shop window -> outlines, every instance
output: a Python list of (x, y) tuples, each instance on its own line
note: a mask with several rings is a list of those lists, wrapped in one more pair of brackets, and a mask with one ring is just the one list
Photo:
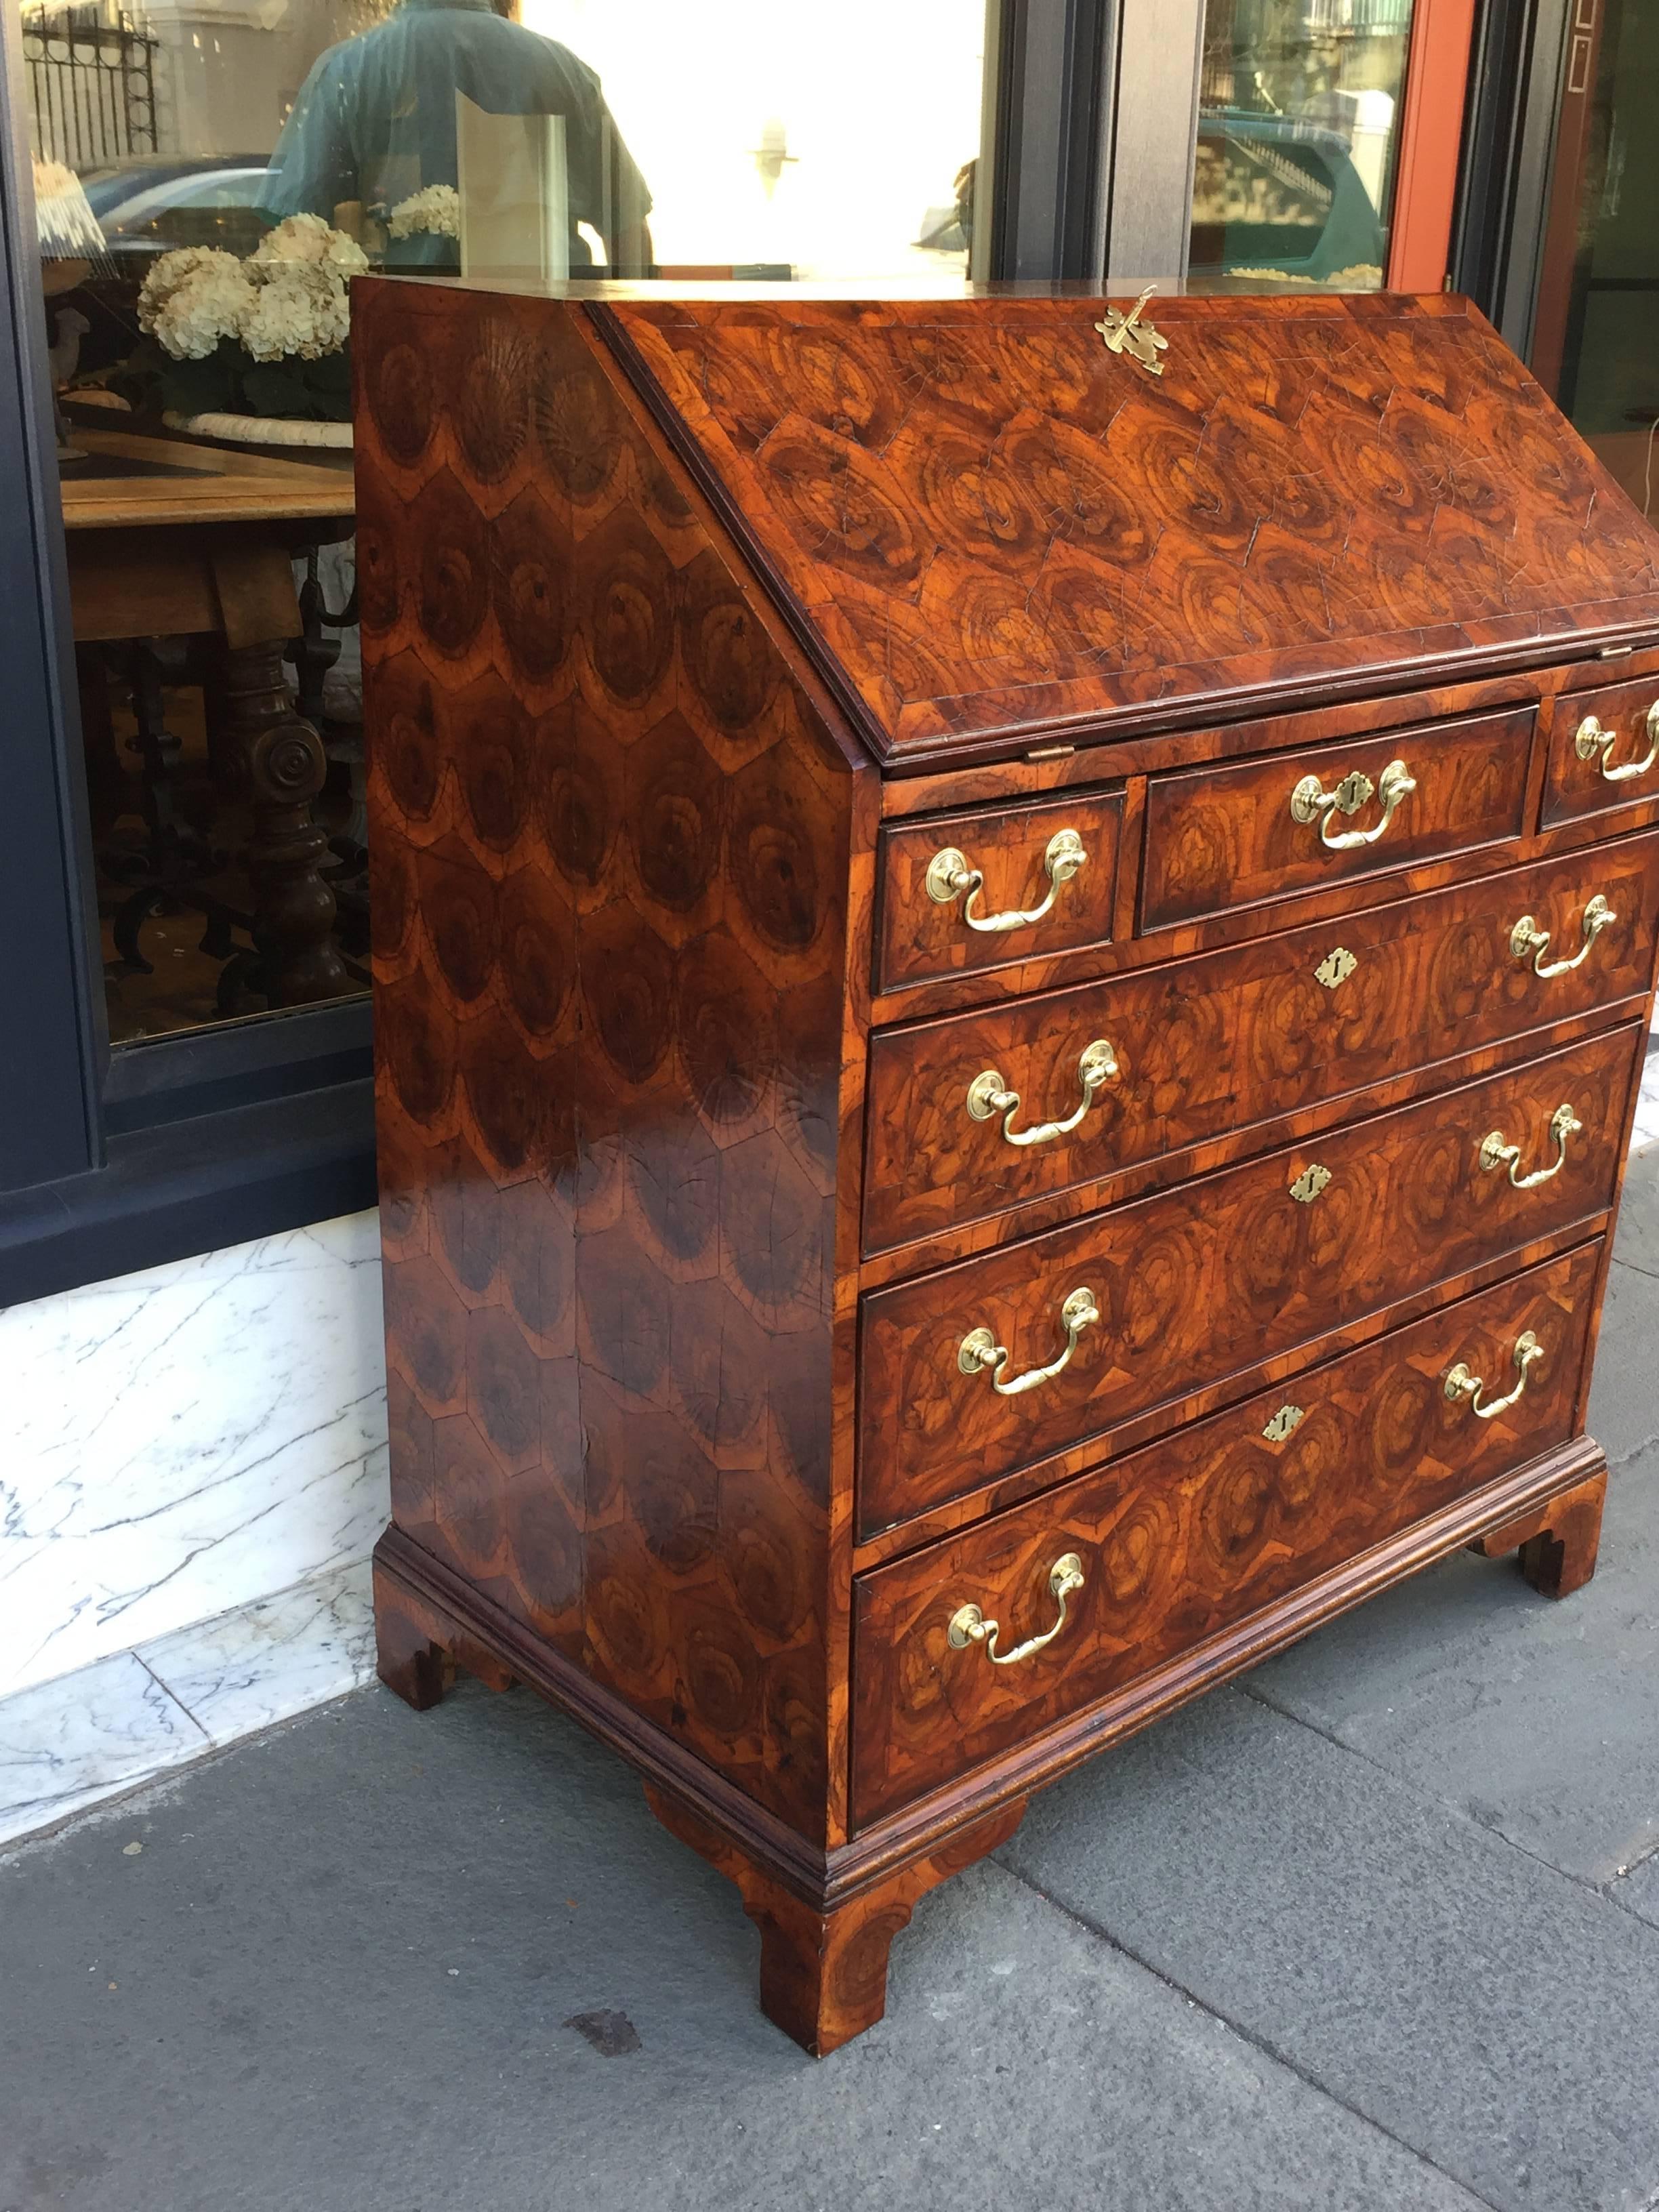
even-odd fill
[(1653, 213), (1659, 198), (1659, 143), (1650, 123), (1659, 85), (1659, 15), (1630, 0), (1571, 0), (1561, 62), (1559, 115), (1531, 350), (1532, 367), (1603, 462), (1644, 514), (1654, 514), (1659, 486), (1654, 449), (1659, 433), (1659, 233)]
[(1208, 0), (1204, 15), (1189, 251), (1189, 273), (1199, 282), (1224, 282), (1232, 289), (1380, 289), (1387, 273), (1413, 0)]
[(149, 8), (27, 4), (18, 99), (33, 155), (42, 339), (49, 355), (108, 1036), (117, 1054), (191, 1030), (353, 1000), (368, 985), (362, 724), (355, 625), (347, 285), (362, 268), (539, 278), (657, 272), (693, 277), (960, 279), (987, 251), (977, 210), (986, 94), (986, 0), (846, 0), (832, 17), (755, 0), (687, 9), (678, 0), (161, 0)]

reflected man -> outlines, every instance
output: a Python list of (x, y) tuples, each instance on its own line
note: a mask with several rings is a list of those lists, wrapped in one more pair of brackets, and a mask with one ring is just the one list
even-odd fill
[[(491, 115), (557, 115), (564, 118), (571, 274), (592, 266), (593, 257), (576, 226), (585, 223), (603, 240), (612, 273), (644, 276), (650, 268), (649, 193), (611, 117), (596, 74), (567, 48), (515, 21), (489, 0), (405, 0), (386, 21), (325, 51), (312, 67), (272, 155), (261, 204), (274, 216), (313, 212), (361, 236), (367, 225), (386, 226), (392, 210), (418, 193), (458, 185), (456, 94)], [(456, 266), (456, 241), (426, 229), (388, 239), (385, 258), (390, 266)]]

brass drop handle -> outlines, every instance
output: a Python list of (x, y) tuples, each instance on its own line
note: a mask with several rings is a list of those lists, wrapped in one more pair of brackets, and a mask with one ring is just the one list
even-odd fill
[(1580, 921), (1583, 941), (1577, 955), (1545, 963), (1542, 956), (1550, 941), (1550, 933), (1539, 928), (1533, 915), (1523, 915), (1513, 927), (1509, 943), (1512, 956), (1520, 960), (1531, 959), (1534, 973), (1545, 981), (1576, 969), (1584, 961), (1598, 935), (1618, 919), (1605, 896), (1598, 893), (1589, 900)]
[(1553, 1164), (1522, 1176), (1516, 1171), (1522, 1155), (1522, 1146), (1506, 1142), (1501, 1131), (1492, 1131), (1482, 1140), (1480, 1151), (1480, 1164), (1488, 1173), (1507, 1165), (1510, 1183), (1518, 1190), (1530, 1189), (1553, 1178), (1565, 1164), (1567, 1139), (1583, 1128), (1571, 1103), (1564, 1102), (1556, 1110), (1550, 1122), (1550, 1133), (1557, 1145), (1557, 1155)]
[(1021, 1104), (1021, 1093), (1006, 1088), (998, 1070), (987, 1068), (972, 1081), (967, 1093), (967, 1111), (974, 1120), (983, 1121), (1002, 1114), (1002, 1136), (1006, 1142), (1019, 1148), (1042, 1144), (1073, 1132), (1080, 1126), (1102, 1088), (1119, 1073), (1119, 1065), (1110, 1042), (1103, 1039), (1089, 1043), (1079, 1059), (1078, 1070), (1083, 1094), (1081, 1103), (1066, 1119), (1043, 1122), (1018, 1132), (1012, 1125)]
[[(1401, 800), (1418, 787), (1402, 759), (1395, 759), (1384, 766), (1376, 786), (1360, 770), (1350, 771), (1330, 793), (1324, 790), (1317, 775), (1307, 775), (1296, 784), (1289, 801), (1292, 819), (1304, 825), (1319, 821), (1321, 842), (1330, 850), (1344, 850), (1376, 843), (1387, 830)], [(1332, 832), (1336, 815), (1350, 817), (1375, 797), (1382, 806), (1381, 818), (1369, 830)]]
[(1534, 1362), (1544, 1356), (1544, 1347), (1532, 1331), (1525, 1331), (1516, 1341), (1512, 1355), (1518, 1378), (1514, 1389), (1503, 1397), (1483, 1404), (1480, 1396), (1485, 1387), (1484, 1378), (1474, 1374), (1466, 1363), (1459, 1362), (1446, 1373), (1443, 1385), (1445, 1396), (1451, 1401), (1467, 1400), (1476, 1418), (1487, 1420), (1508, 1410), (1520, 1400), (1526, 1389), (1529, 1371)]
[(1575, 738), (1575, 751), (1581, 760), (1589, 761), (1600, 756), (1600, 773), (1602, 779), (1614, 784), (1640, 777), (1652, 769), (1659, 757), (1659, 701), (1655, 701), (1644, 719), (1650, 749), (1639, 760), (1629, 761), (1612, 768), (1607, 762), (1616, 738), (1616, 732), (1604, 727), (1595, 714), (1588, 714), (1580, 721)]
[(981, 1644), (993, 1665), (1006, 1666), (1019, 1663), (1044, 1649), (1059, 1636), (1066, 1625), (1068, 1599), (1084, 1586), (1085, 1578), (1079, 1556), (1069, 1552), (1054, 1561), (1048, 1576), (1048, 1586), (1059, 1606), (1058, 1617), (1051, 1628), (1031, 1638), (1005, 1654), (995, 1649), (1000, 1625), (994, 1620), (987, 1620), (977, 1603), (965, 1603), (955, 1612), (947, 1628), (947, 1639), (951, 1650), (963, 1650), (971, 1644)]
[(965, 1376), (989, 1373), (994, 1390), (1000, 1395), (1019, 1395), (1058, 1376), (1069, 1364), (1083, 1331), (1099, 1322), (1101, 1316), (1090, 1289), (1080, 1287), (1068, 1295), (1060, 1308), (1060, 1318), (1067, 1336), (1065, 1348), (1053, 1362), (1004, 1381), (1001, 1373), (1010, 1357), (1008, 1348), (997, 1343), (991, 1330), (981, 1326), (962, 1339), (958, 1350), (958, 1368)]
[(1051, 837), (1045, 851), (1043, 866), (1049, 880), (1049, 890), (1040, 904), (1030, 910), (1013, 910), (989, 915), (972, 912), (973, 905), (983, 886), (983, 872), (970, 866), (963, 852), (952, 846), (940, 849), (929, 863), (924, 879), (927, 896), (936, 903), (945, 904), (963, 897), (963, 918), (970, 928), (981, 933), (1006, 933), (1039, 922), (1052, 910), (1060, 890), (1085, 865), (1088, 854), (1077, 831), (1063, 828)]

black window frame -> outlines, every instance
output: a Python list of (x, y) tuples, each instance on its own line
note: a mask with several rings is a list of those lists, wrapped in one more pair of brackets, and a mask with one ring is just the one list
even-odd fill
[(1522, 361), (1530, 358), (1571, 0), (1484, 0), (1477, 15), (1451, 258), (1452, 286), (1472, 297)]
[(0, 896), (0, 1304), (6, 1306), (354, 1212), (374, 1202), (371, 1009), (366, 999), (302, 1008), (112, 1050), (107, 1033), (51, 402), (35, 246), (32, 168), (26, 128), (20, 15), (11, 10), (0, 44), (0, 652), (7, 676), (7, 847)]
[[(8, 861), (0, 873), (0, 940), (15, 956), (0, 964), (0, 1029), (10, 1079), (0, 1085), (0, 1307), (65, 1291), (359, 1211), (375, 1203), (371, 1009), (366, 998), (296, 1009), (111, 1050), (106, 1023), (33, 215), (20, 16), (11, 10), (0, 46), (0, 477), (11, 495), (0, 503), (0, 647), (10, 690)], [(987, 30), (999, 64), (987, 118), (993, 128), (991, 273), (1000, 278), (1099, 277), (1103, 267), (1106, 121), (1113, 89), (1114, 0), (998, 0)]]

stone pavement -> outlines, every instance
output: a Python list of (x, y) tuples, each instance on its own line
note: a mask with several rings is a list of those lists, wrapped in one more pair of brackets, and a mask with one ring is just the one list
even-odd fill
[(999, 1856), (926, 1899), (894, 1949), (887, 2020), (823, 2064), (801, 2056), (755, 2009), (757, 1941), (729, 1887), (659, 1829), (624, 1767), (533, 1699), (466, 1688), (423, 1717), (376, 1688), (350, 1696), (0, 1860), (0, 2212), (841, 2212), (1006, 2206), (1009, 2212), (1648, 2212), (1659, 2187), (1659, 1149), (1633, 1160), (1590, 1423), (1615, 1463), (1599, 1573), (1586, 1592), (1552, 1607), (1507, 1565), (1456, 1556), (1056, 1786)]

